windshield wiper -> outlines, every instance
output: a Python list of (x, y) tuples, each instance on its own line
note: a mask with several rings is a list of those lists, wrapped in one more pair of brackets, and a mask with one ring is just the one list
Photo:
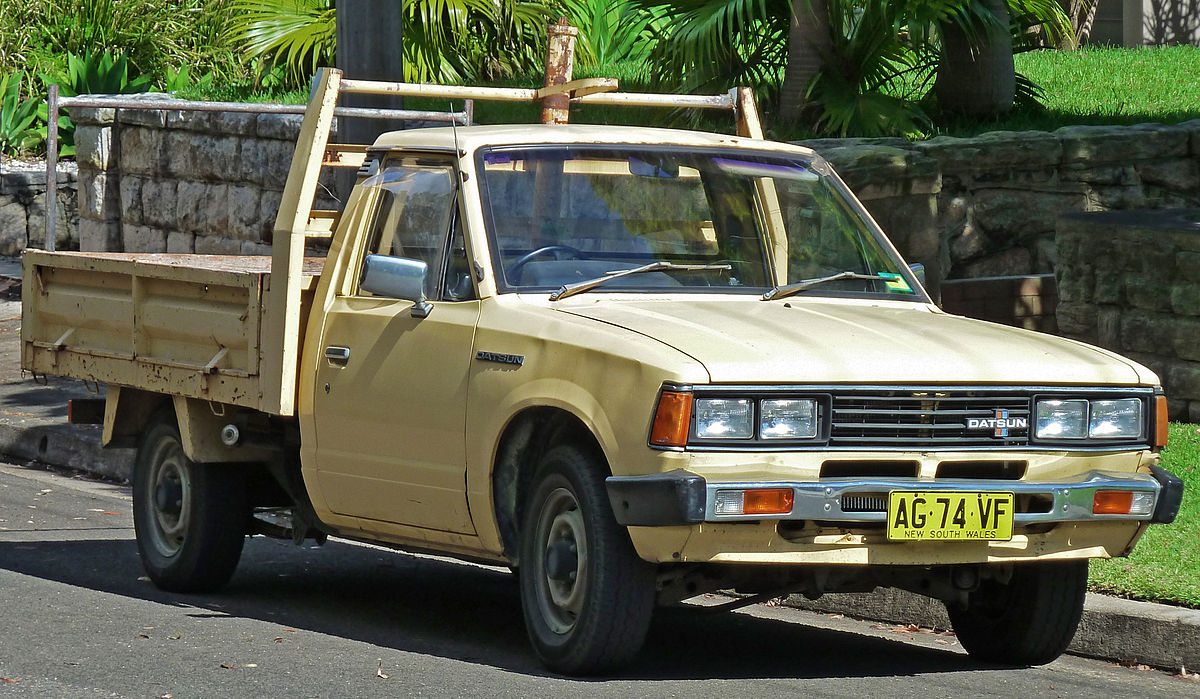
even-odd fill
[(850, 271), (844, 271), (832, 275), (799, 281), (788, 285), (778, 286), (767, 292), (760, 299), (765, 301), (769, 300), (785, 298), (819, 285), (835, 281), (850, 279), (893, 281), (894, 277), (885, 277), (880, 275), (866, 274)]
[(667, 261), (657, 261), (652, 263), (631, 269), (610, 271), (603, 276), (592, 279), (564, 285), (550, 295), (549, 300), (555, 301), (579, 294), (619, 278), (637, 274), (667, 270), (678, 271), (731, 270), (731, 264), (677, 264)]

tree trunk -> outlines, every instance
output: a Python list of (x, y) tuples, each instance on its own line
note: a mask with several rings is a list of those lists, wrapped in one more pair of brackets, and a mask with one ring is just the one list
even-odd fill
[(791, 0), (792, 13), (789, 32), (788, 61), (781, 89), (780, 119), (784, 121), (795, 121), (799, 119), (806, 100), (807, 91), (813, 79), (822, 67), (832, 48), (827, 0)]
[(998, 19), (998, 26), (977, 27), (974, 45), (960, 26), (952, 22), (941, 25), (943, 47), (934, 89), (941, 109), (944, 113), (964, 115), (979, 118), (999, 116), (1011, 111), (1015, 93), (1015, 70), (1011, 35), (1008, 30), (1009, 16), (1006, 0), (977, 0)]
[[(338, 0), (337, 5), (337, 67), (342, 69), (346, 78), (354, 79), (402, 82), (404, 78), (401, 46), (403, 10), (400, 2), (375, 2), (371, 0)], [(385, 131), (404, 128), (402, 122), (384, 119), (338, 119), (339, 139), (344, 143), (373, 143), (376, 136)], [(353, 94), (340, 97), (342, 106), (377, 108), (403, 108), (403, 98), (396, 96), (382, 96)]]

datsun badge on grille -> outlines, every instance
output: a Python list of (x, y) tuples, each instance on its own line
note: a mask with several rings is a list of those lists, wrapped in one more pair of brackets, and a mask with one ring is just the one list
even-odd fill
[(1010, 429), (1019, 430), (1028, 430), (1028, 419), (1024, 417), (1010, 417), (1009, 410), (995, 410), (995, 417), (983, 418), (969, 417), (966, 424), (968, 430), (993, 430), (994, 437), (1008, 437)]

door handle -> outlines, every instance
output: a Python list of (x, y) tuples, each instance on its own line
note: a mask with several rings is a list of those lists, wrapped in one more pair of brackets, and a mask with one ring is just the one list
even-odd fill
[(350, 356), (350, 348), (339, 346), (327, 346), (324, 351), (324, 356), (333, 363), (345, 365), (348, 361)]

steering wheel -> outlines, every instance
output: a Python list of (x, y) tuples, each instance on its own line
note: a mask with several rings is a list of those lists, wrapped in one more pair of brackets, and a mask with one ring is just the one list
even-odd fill
[[(509, 283), (514, 283), (520, 279), (521, 271), (525, 265), (537, 258), (549, 254), (553, 254), (555, 260), (566, 259), (583, 259), (583, 252), (570, 246), (558, 244), (553, 244), (538, 248), (522, 256), (505, 269), (505, 276)], [(570, 257), (560, 257), (560, 253), (567, 253)]]

